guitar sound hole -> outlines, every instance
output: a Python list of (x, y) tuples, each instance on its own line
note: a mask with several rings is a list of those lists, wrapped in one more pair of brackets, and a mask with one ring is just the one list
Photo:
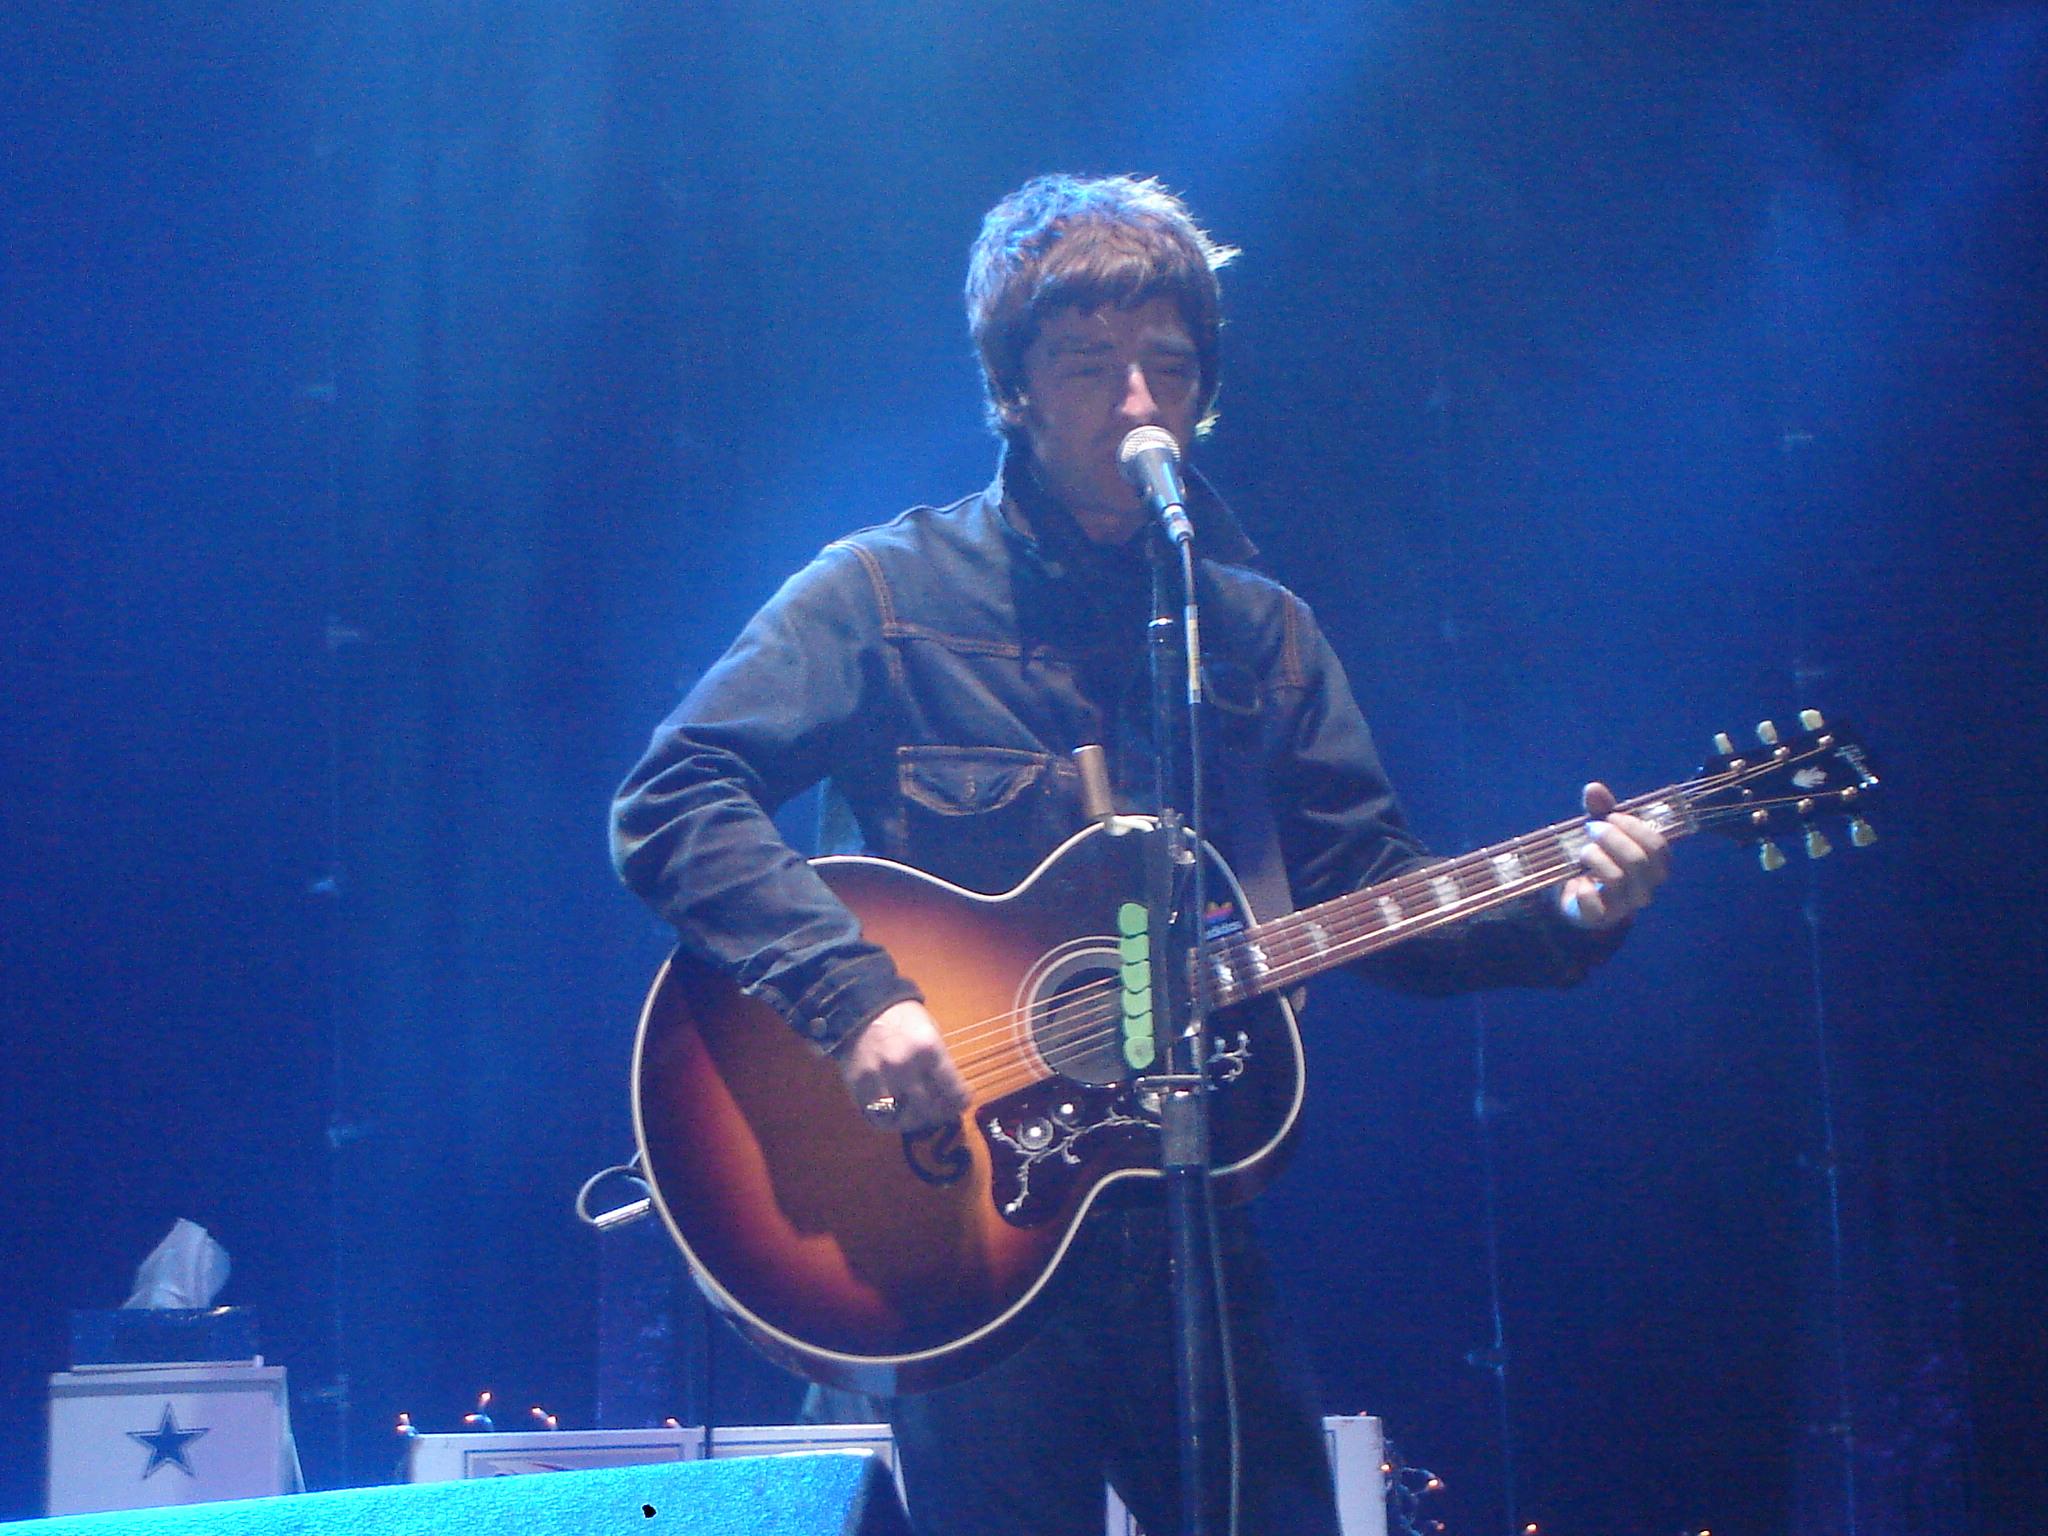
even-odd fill
[(1104, 964), (1091, 957), (1078, 957), (1046, 978), (1047, 985), (1039, 991), (1032, 1015), (1033, 1038), (1042, 1057), (1054, 1071), (1082, 1082), (1104, 1086), (1124, 1083), (1130, 1074), (1122, 1052), (1119, 1002), (1121, 981), (1113, 960)]

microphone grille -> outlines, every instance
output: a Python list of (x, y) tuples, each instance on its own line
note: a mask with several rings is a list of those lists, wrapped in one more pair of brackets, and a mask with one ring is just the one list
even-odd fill
[(1131, 431), (1123, 440), (1118, 451), (1119, 465), (1128, 465), (1140, 454), (1153, 449), (1163, 449), (1171, 461), (1178, 463), (1180, 458), (1179, 445), (1171, 433), (1160, 426), (1141, 426)]

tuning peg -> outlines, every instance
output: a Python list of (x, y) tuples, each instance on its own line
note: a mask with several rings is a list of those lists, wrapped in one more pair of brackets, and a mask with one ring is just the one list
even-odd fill
[(1716, 734), (1713, 739), (1713, 749), (1717, 754), (1726, 757), (1734, 755), (1734, 749), (1732, 741), (1726, 732)]
[(1756, 733), (1761, 744), (1767, 747), (1776, 747), (1779, 743), (1780, 737), (1774, 722), (1765, 719), (1757, 725)]
[(1853, 847), (1867, 847), (1877, 842), (1877, 834), (1869, 822), (1861, 816), (1851, 817), (1848, 825)]
[(1799, 719), (1803, 729), (1810, 732), (1816, 732), (1824, 728), (1824, 719), (1819, 711), (1811, 708), (1800, 711)]
[(1832, 850), (1832, 845), (1822, 832), (1816, 827), (1808, 827), (1804, 833), (1805, 850), (1809, 859), (1818, 859), (1826, 857)]
[(1779, 845), (1774, 841), (1766, 840), (1759, 846), (1759, 863), (1766, 872), (1774, 872), (1786, 866), (1787, 856)]

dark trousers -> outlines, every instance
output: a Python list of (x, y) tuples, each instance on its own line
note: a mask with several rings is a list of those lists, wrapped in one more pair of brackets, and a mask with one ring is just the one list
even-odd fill
[[(1181, 1524), (1170, 1297), (1165, 1286), (1165, 1217), (1155, 1206), (1097, 1213), (1084, 1227), (1044, 1302), (1042, 1327), (1020, 1352), (968, 1383), (890, 1403), (913, 1524), (920, 1536), (1098, 1536), (1104, 1528), (1104, 1481), (1113, 1485), (1150, 1536), (1176, 1536)], [(1315, 1393), (1275, 1315), (1269, 1284), (1246, 1214), (1226, 1211), (1219, 1219), (1241, 1442), (1240, 1536), (1338, 1536), (1333, 1485)], [(1228, 1446), (1219, 1404), (1216, 1454), (1206, 1472), (1208, 1526), (1219, 1536), (1228, 1534)]]

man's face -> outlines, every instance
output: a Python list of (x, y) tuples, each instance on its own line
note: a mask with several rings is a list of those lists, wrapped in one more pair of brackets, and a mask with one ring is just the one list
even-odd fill
[(1197, 424), (1201, 380), (1197, 348), (1173, 300), (1157, 296), (1134, 308), (1059, 309), (1045, 320), (1024, 354), (1025, 400), (1020, 418), (1044, 482), (1093, 540), (1121, 543), (1143, 526), (1149, 515), (1137, 492), (1122, 478), (1116, 452), (1129, 431), (1146, 424), (1166, 428), (1186, 452)]

